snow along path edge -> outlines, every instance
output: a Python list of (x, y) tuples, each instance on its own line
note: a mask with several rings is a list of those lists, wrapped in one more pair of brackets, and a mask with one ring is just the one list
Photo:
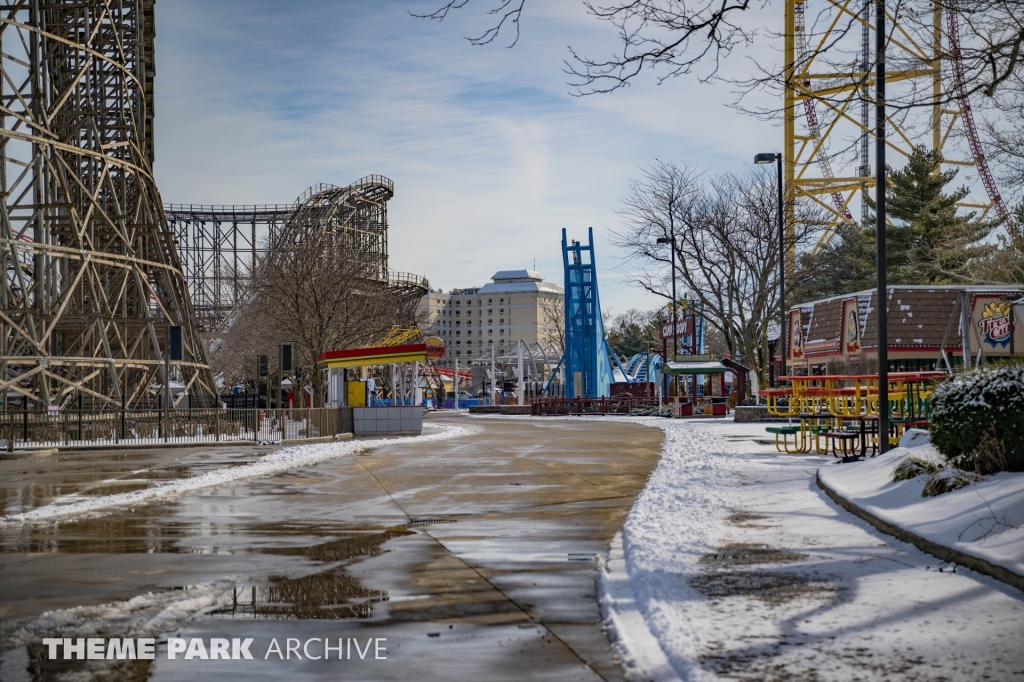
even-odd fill
[(295, 468), (311, 465), (385, 445), (442, 440), (467, 434), (470, 430), (463, 427), (440, 424), (432, 425), (441, 432), (427, 435), (399, 438), (362, 440), (293, 446), (278, 451), (250, 464), (234, 467), (226, 467), (189, 478), (175, 480), (165, 484), (157, 484), (145, 489), (99, 497), (63, 504), (52, 503), (29, 511), (0, 518), (0, 525), (20, 523), (45, 522), (115, 509), (147, 504), (157, 500), (179, 497), (203, 489), (215, 487), (241, 480), (269, 476)]
[(617, 655), (625, 676), (629, 682), (644, 682), (648, 680), (658, 680), (662, 682), (680, 682), (679, 678), (656, 638), (650, 630), (636, 600), (626, 568), (621, 532), (617, 532), (610, 545), (608, 556), (599, 566), (598, 589), (603, 624), (614, 651)]
[(944, 561), (956, 563), (982, 574), (987, 575), (1020, 590), (1024, 591), (1024, 576), (1004, 567), (977, 556), (934, 542), (905, 529), (895, 524), (882, 519), (845, 498), (825, 483), (820, 476), (820, 471), (816, 471), (816, 485), (841, 507), (870, 524), (881, 532), (891, 535), (902, 541), (915, 545), (919, 549)]

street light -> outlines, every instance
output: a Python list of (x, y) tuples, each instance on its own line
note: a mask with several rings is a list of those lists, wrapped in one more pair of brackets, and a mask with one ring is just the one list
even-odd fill
[[(675, 245), (673, 228), (673, 233), (671, 237), (664, 237), (655, 239), (657, 244), (666, 244), (670, 245), (671, 259), (672, 283), (672, 322), (673, 356), (673, 362), (678, 354), (677, 341), (677, 317), (676, 294)], [(666, 378), (665, 392), (668, 388), (667, 377)], [(672, 209), (670, 204), (670, 221)]]
[(673, 360), (678, 353), (677, 342), (677, 326), (676, 285), (675, 254), (674, 234), (673, 237), (669, 237), (657, 238), (656, 243), (660, 245), (665, 244), (671, 245), (672, 294), (673, 345)]
[(787, 325), (785, 302), (785, 251), (783, 205), (782, 155), (778, 153), (759, 153), (755, 155), (754, 163), (759, 165), (768, 164), (775, 160), (777, 167), (778, 224), (779, 253), (780, 323), (780, 332), (779, 343), (781, 364), (779, 377), (786, 376), (786, 337)]

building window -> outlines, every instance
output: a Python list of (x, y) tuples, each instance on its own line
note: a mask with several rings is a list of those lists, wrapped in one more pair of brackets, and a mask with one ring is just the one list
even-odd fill
[(492, 303), (492, 299), (488, 299), (488, 304), (491, 305)]
[(472, 331), (470, 330), (468, 331), (467, 332), (467, 336), (472, 335)]
[(493, 334), (493, 330), (491, 329), (488, 330), (488, 335), (492, 335)]
[(504, 303), (504, 299), (502, 297), (500, 300), (499, 298), (499, 303), (503, 304)]
[(456, 331), (455, 334), (457, 336), (459, 336), (460, 335), (460, 331)]
[(504, 318), (500, 319), (500, 324), (503, 325), (504, 323), (504, 319), (502, 319)]
[(499, 331), (500, 335), (503, 335), (504, 333), (504, 329), (502, 329)]
[(493, 324), (493, 320), (492, 319), (488, 319), (488, 325)]
[(499, 309), (499, 314), (503, 314), (504, 312), (503, 308)]

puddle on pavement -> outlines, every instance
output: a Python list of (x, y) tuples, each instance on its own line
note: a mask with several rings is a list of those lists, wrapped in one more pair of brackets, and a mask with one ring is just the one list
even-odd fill
[(95, 496), (104, 496), (132, 492), (149, 488), (151, 484), (150, 481), (133, 479), (128, 480), (114, 481), (108, 481), (103, 484), (88, 488), (81, 491), (80, 495)]
[(806, 555), (761, 544), (741, 543), (726, 544), (716, 552), (704, 555), (700, 559), (700, 563), (725, 566), (791, 562), (803, 559)]
[(375, 604), (389, 600), (386, 590), (367, 589), (346, 573), (345, 567), (355, 560), (378, 556), (385, 551), (381, 547), (387, 540), (411, 533), (404, 529), (390, 529), (384, 532), (358, 534), (315, 545), (303, 547), (264, 549), (262, 553), (287, 556), (298, 556), (327, 564), (341, 564), (320, 572), (296, 578), (271, 576), (262, 584), (234, 588), (231, 604), (216, 611), (211, 615), (236, 618), (293, 619), (327, 619), (368, 618), (374, 615)]
[(818, 582), (812, 582), (806, 577), (798, 574), (781, 572), (733, 571), (706, 573), (691, 580), (691, 585), (706, 597), (715, 598), (738, 596), (755, 598), (771, 606), (780, 605), (801, 597), (829, 594), (836, 590), (833, 586)]
[(32, 682), (56, 682), (60, 680), (87, 680), (99, 682), (146, 682), (150, 679), (155, 661), (149, 660), (137, 660), (110, 662), (104, 661), (50, 660), (48, 656), (48, 648), (40, 643), (26, 646), (29, 662), (28, 671)]

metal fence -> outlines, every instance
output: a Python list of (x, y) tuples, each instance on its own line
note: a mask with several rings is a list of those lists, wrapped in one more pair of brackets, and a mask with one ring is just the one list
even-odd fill
[(535, 399), (532, 403), (532, 414), (539, 416), (545, 415), (618, 414), (629, 414), (631, 410), (654, 407), (659, 404), (657, 399), (626, 396), (597, 398), (545, 398)]
[(342, 408), (295, 408), (289, 409), (109, 410), (105, 411), (66, 411), (47, 413), (8, 411), (0, 411), (0, 440), (13, 441), (13, 447), (40, 446), (46, 447), (119, 444), (239, 442), (273, 442), (331, 436), (351, 431), (351, 419)]

